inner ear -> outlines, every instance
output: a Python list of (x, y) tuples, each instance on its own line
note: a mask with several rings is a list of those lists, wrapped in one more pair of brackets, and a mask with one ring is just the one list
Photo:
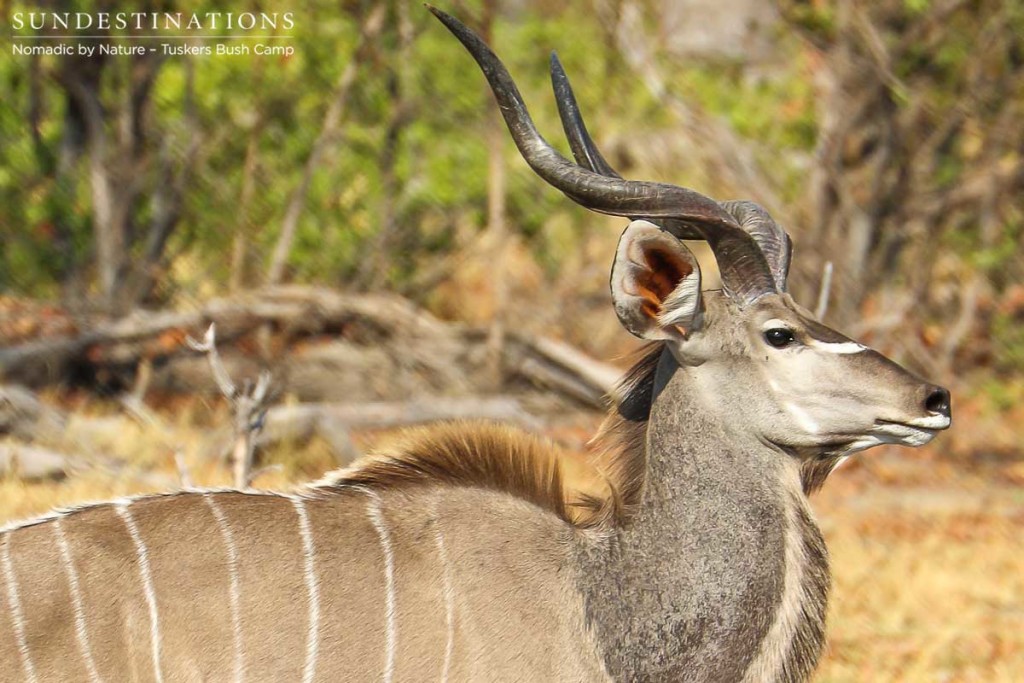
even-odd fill
[(694, 272), (695, 268), (688, 260), (656, 243), (641, 256), (646, 262), (649, 269), (645, 273), (647, 277), (635, 282), (645, 301), (644, 305), (645, 313), (654, 319), (660, 315), (663, 302), (667, 300), (680, 282)]
[(621, 237), (612, 271), (611, 286), (616, 313), (626, 329), (637, 336), (647, 339), (676, 339), (687, 336), (698, 325), (700, 308), (700, 272), (695, 258), (682, 242), (648, 221), (633, 221)]

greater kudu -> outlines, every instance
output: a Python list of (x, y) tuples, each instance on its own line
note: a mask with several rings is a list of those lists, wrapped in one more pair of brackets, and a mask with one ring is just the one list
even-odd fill
[[(414, 431), (376, 456), (294, 494), (207, 490), (148, 496), (67, 510), (4, 529), (0, 538), (0, 664), (4, 680), (50, 681), (211, 680), (801, 681), (808, 677), (820, 653), (829, 580), (825, 548), (805, 498), (842, 457), (881, 442), (921, 445), (950, 424), (949, 394), (817, 322), (785, 293), (790, 240), (761, 208), (746, 202), (721, 204), (683, 188), (620, 179), (593, 146), (557, 60), (551, 64), (559, 106), (578, 166), (559, 156), (538, 134), (508, 73), (484, 43), (456, 20), (433, 9), (480, 63), (525, 160), (546, 180), (589, 209), (637, 218), (623, 233), (610, 281), (616, 311), (627, 330), (654, 343), (623, 383), (620, 399), (595, 441), (596, 484), (586, 487), (562, 480), (560, 455), (548, 444), (500, 426), (454, 425)], [(722, 272), (722, 292), (701, 292), (698, 264), (678, 237), (707, 239)]]

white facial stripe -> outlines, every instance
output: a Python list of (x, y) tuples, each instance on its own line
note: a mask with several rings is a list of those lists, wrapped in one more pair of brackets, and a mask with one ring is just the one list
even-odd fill
[[(868, 348), (856, 342), (851, 341), (845, 342), (828, 342), (821, 340), (812, 338), (808, 340), (807, 346), (827, 352), (837, 354), (854, 354), (869, 350)], [(761, 328), (762, 332), (772, 329), (780, 328), (787, 329), (792, 329), (792, 326), (787, 322), (777, 319), (771, 319), (762, 324)]]
[(815, 434), (819, 433), (820, 427), (816, 421), (812, 418), (808, 412), (799, 406), (792, 402), (787, 401), (783, 405), (800, 427), (810, 434)]
[(863, 352), (868, 350), (868, 348), (856, 342), (847, 342), (833, 343), (812, 339), (809, 343), (810, 346), (816, 349), (835, 354), (854, 354)]

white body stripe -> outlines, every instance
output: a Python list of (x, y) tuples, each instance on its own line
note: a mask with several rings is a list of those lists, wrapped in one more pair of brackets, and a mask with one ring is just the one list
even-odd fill
[(25, 623), (12, 562), (10, 555), (10, 534), (4, 534), (3, 539), (2, 562), (9, 603), (9, 610), (26, 679), (30, 683), (35, 683), (38, 679), (28, 646), (25, 630)]
[(227, 553), (230, 586), (229, 591), (229, 596), (233, 635), (234, 680), (239, 683), (244, 680), (245, 673), (244, 648), (241, 621), (241, 607), (240, 586), (238, 572), (238, 555), (233, 533), (223, 512), (214, 500), (212, 493), (204, 493), (203, 497), (215, 518), (221, 533)]
[(54, 524), (54, 532), (60, 551), (63, 565), (68, 581), (74, 614), (76, 635), (81, 653), (91, 682), (96, 683), (102, 680), (97, 670), (89, 641), (79, 581), (72, 554), (61, 523), (62, 519), (57, 519)]
[(440, 525), (440, 521), (435, 512), (434, 524), (435, 536), (439, 557), (442, 567), (443, 594), (445, 602), (446, 644), (442, 670), (440, 679), (443, 683), (447, 683), (450, 670), (454, 646), (454, 589), (443, 534)]
[(393, 679), (395, 663), (396, 646), (397, 642), (396, 601), (394, 577), (394, 559), (391, 541), (381, 509), (381, 498), (375, 491), (367, 490), (366, 492), (370, 499), (367, 511), (370, 520), (378, 535), (385, 561), (386, 619), (386, 638), (385, 667), (382, 679), (384, 683), (391, 683)]
[(143, 541), (129, 509), (130, 502), (117, 504), (114, 508), (124, 521), (128, 529), (136, 549), (140, 575), (149, 612), (151, 646), (155, 680), (159, 683), (163, 682), (160, 651), (161, 647), (158, 612), (147, 549)]
[(300, 496), (290, 496), (298, 515), (304, 553), (304, 571), (308, 594), (309, 612), (306, 659), (303, 672), (303, 683), (311, 683), (314, 679), (318, 653), (319, 641), (319, 589), (317, 577), (315, 571), (315, 551), (311, 529), (304, 501)]
[[(801, 492), (795, 492), (784, 508), (785, 527), (784, 532), (784, 572), (782, 592), (771, 627), (762, 640), (754, 659), (747, 670), (741, 683), (757, 683), (782, 679), (782, 669), (790, 650), (794, 645), (793, 640), (803, 614), (803, 604), (805, 597), (803, 582), (807, 560), (798, 521)], [(780, 486), (784, 491), (787, 485), (784, 480)]]

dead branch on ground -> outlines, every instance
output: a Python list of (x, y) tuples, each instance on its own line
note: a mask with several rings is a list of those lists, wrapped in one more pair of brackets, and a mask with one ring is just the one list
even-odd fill
[(232, 468), (235, 487), (241, 489), (249, 488), (252, 480), (253, 461), (257, 436), (262, 429), (266, 412), (266, 403), (272, 375), (266, 371), (261, 372), (255, 384), (245, 379), (241, 388), (235, 385), (222, 363), (216, 345), (215, 324), (210, 324), (203, 341), (199, 342), (189, 337), (186, 342), (193, 350), (205, 354), (208, 360), (211, 372), (222, 394), (231, 405), (234, 418), (234, 445), (232, 451)]
[[(255, 375), (267, 366), (255, 351), (257, 331), (264, 326), (271, 327), (276, 389), (305, 402), (401, 401), (439, 396), (464, 397), (494, 393), (486, 370), (485, 337), (480, 330), (439, 320), (401, 297), (369, 294), (352, 295), (317, 287), (284, 286), (263, 289), (240, 296), (214, 299), (192, 312), (139, 311), (118, 320), (81, 321), (74, 332), (63, 331), (0, 349), (0, 380), (36, 387), (66, 383), (71, 376), (91, 378), (98, 384), (119, 392), (135, 388), (128, 395), (209, 392), (222, 392), (222, 384), (213, 379), (208, 364), (195, 356), (184, 340), (216, 324), (222, 370), (230, 376)], [(524, 390), (523, 381), (575, 402), (600, 408), (619, 371), (563, 343), (545, 338), (511, 334), (506, 341), (502, 360), (508, 384), (503, 390)]]

